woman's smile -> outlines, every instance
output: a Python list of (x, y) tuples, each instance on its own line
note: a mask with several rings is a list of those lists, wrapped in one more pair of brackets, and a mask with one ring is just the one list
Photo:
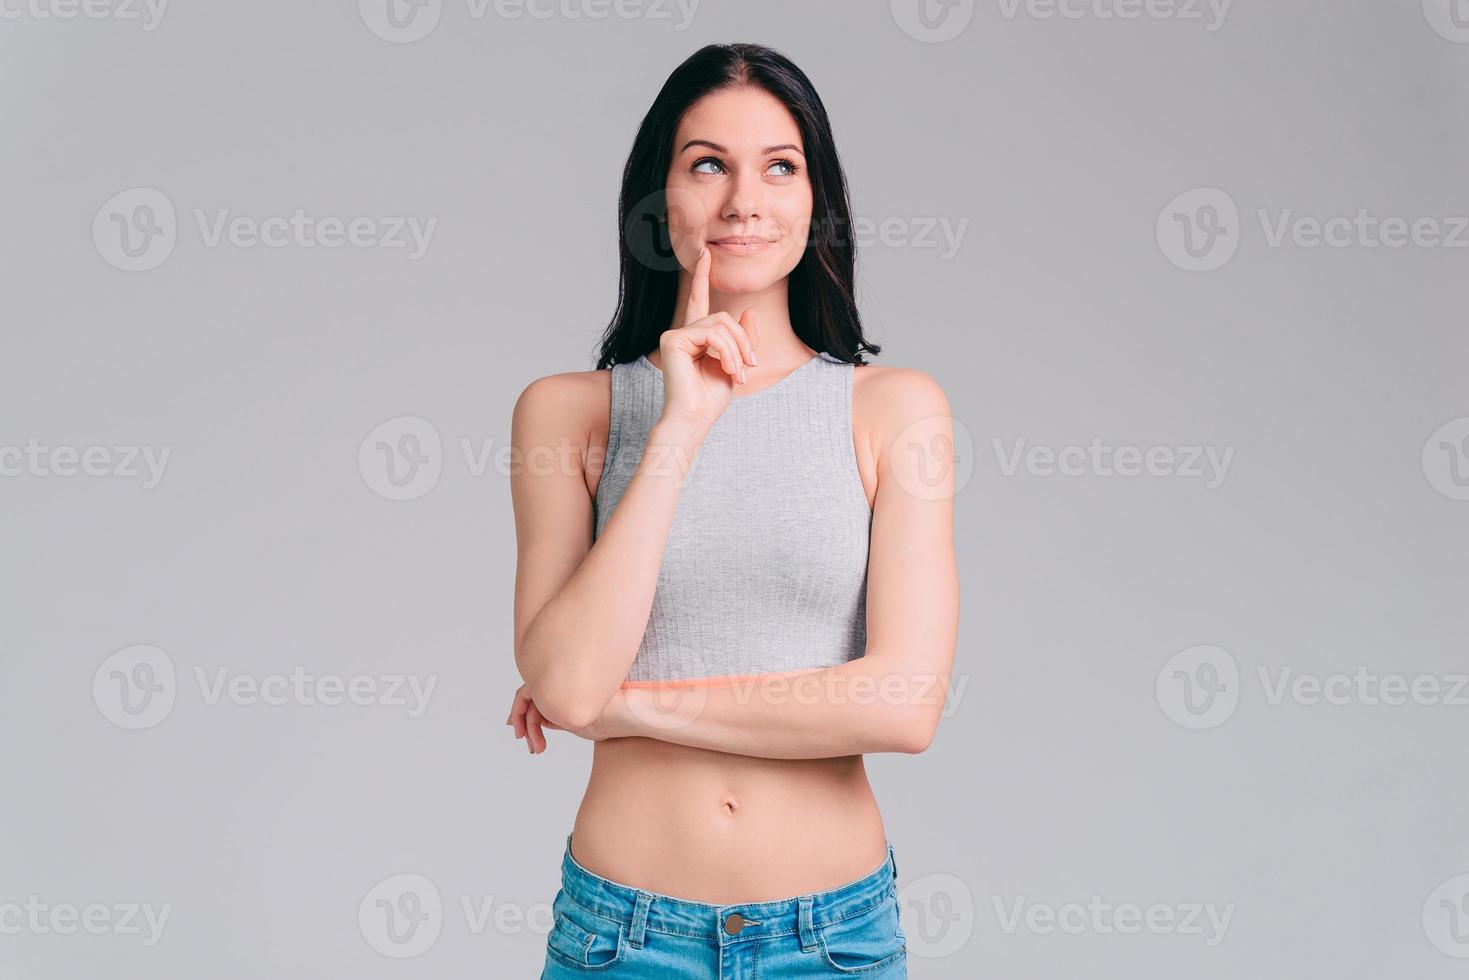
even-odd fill
[(747, 255), (759, 253), (769, 248), (775, 242), (765, 238), (745, 236), (729, 236), (722, 238), (710, 240), (707, 245), (724, 253), (735, 255)]

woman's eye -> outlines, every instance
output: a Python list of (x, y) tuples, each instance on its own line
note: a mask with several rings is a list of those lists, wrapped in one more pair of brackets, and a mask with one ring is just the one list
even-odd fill
[[(721, 162), (713, 158), (705, 157), (695, 162), (690, 169), (693, 173), (716, 174), (725, 172), (725, 168)], [(786, 159), (781, 159), (772, 162), (767, 169), (767, 173), (773, 176), (792, 176), (800, 169), (793, 161)], [(773, 167), (775, 172), (770, 172)]]

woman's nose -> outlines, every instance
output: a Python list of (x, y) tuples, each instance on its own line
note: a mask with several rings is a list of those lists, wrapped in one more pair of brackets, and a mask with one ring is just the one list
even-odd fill
[(763, 198), (763, 189), (758, 176), (740, 176), (732, 183), (730, 195), (723, 209), (723, 217), (727, 220), (744, 220), (762, 217), (764, 211)]

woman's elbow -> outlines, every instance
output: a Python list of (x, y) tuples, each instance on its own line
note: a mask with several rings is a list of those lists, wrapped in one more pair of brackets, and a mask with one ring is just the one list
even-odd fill
[(541, 690), (532, 685), (532, 697), (538, 711), (546, 718), (563, 729), (578, 730), (589, 726), (599, 718), (606, 704), (606, 698), (599, 699), (595, 693), (581, 690), (579, 685), (567, 685), (543, 681)]
[(897, 733), (897, 751), (907, 754), (919, 754), (925, 752), (931, 744), (935, 736), (938, 722), (938, 718), (927, 712), (920, 713), (915, 711), (909, 713), (903, 718)]

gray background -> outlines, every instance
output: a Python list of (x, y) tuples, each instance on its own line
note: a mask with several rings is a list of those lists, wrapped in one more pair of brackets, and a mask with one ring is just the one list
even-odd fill
[[(589, 766), (590, 745), (554, 732), (549, 753), (532, 758), (502, 723), (517, 682), (510, 639), (514, 540), (506, 467), (464, 458), (507, 446), (513, 399), (536, 376), (586, 368), (615, 299), (617, 180), (636, 126), (666, 74), (701, 43), (748, 39), (780, 47), (810, 74), (830, 110), (858, 215), (892, 229), (860, 249), (860, 306), (882, 362), (926, 370), (948, 393), (961, 435), (956, 516), (963, 604), (951, 710), (928, 753), (867, 760), (898, 858), (914, 977), (1452, 978), (1469, 969), (1469, 802), (1462, 764), (1469, 705), (1268, 697), (1285, 670), (1321, 678), (1363, 670), (1452, 686), (1465, 669), (1467, 425), (1464, 233), (1459, 247), (1272, 244), (1258, 214), (1455, 219), (1469, 213), (1469, 28), (1455, 30), (1447, 2), (1237, 2), (1220, 23), (1205, 6), (1107, 20), (1108, 0), (1073, 5), (1074, 19), (997, 1), (958, 4), (932, 33), (916, 27), (916, 4), (703, 0), (692, 13), (634, 1), (601, 20), (588, 0), (561, 0), (545, 18), (444, 0), (432, 31), (410, 43), (369, 26), (384, 2), (172, 4), (150, 31), (132, 7), (60, 20), (56, 0), (35, 0), (0, 19), (3, 204), (0, 447), (148, 447), (171, 454), (156, 487), (119, 465), (99, 476), (22, 463), (0, 479), (0, 977), (531, 977), (539, 970), (562, 850)], [(437, 220), (428, 249), (209, 244), (195, 213), (266, 218), (300, 208), (311, 217)], [(1232, 448), (1226, 478), (1004, 470), (1015, 441), (1055, 449), (1098, 439), (1107, 446)], [(257, 680), (297, 669), (367, 683), (410, 673), (437, 683), (426, 708), (209, 697), (218, 672)], [(1120, 935), (1105, 915), (1070, 932), (1007, 920), (1017, 901), (1041, 914), (1096, 897), (1109, 905), (1234, 908), (1223, 937), (1173, 927)], [(112, 687), (136, 645), (155, 646), (173, 667), (172, 703), (130, 730)], [(50, 907), (171, 906), (165, 931), (151, 946), (110, 910), (98, 936), (16, 919), (30, 896)], [(141, 219), (129, 189), (154, 188), (175, 210), (172, 251), (153, 238), (146, 271), (126, 271), (112, 215)], [(424, 876), (443, 909), (405, 944), (372, 925), (376, 897), (401, 895), (405, 874)], [(1236, 205), (1199, 272), (1166, 230), (1208, 220), (1197, 190)], [(431, 432), (413, 499), (399, 499), (373, 452)], [(1179, 691), (1222, 667), (1223, 698), (1201, 715)], [(931, 224), (963, 231), (957, 252), (923, 244)]]

